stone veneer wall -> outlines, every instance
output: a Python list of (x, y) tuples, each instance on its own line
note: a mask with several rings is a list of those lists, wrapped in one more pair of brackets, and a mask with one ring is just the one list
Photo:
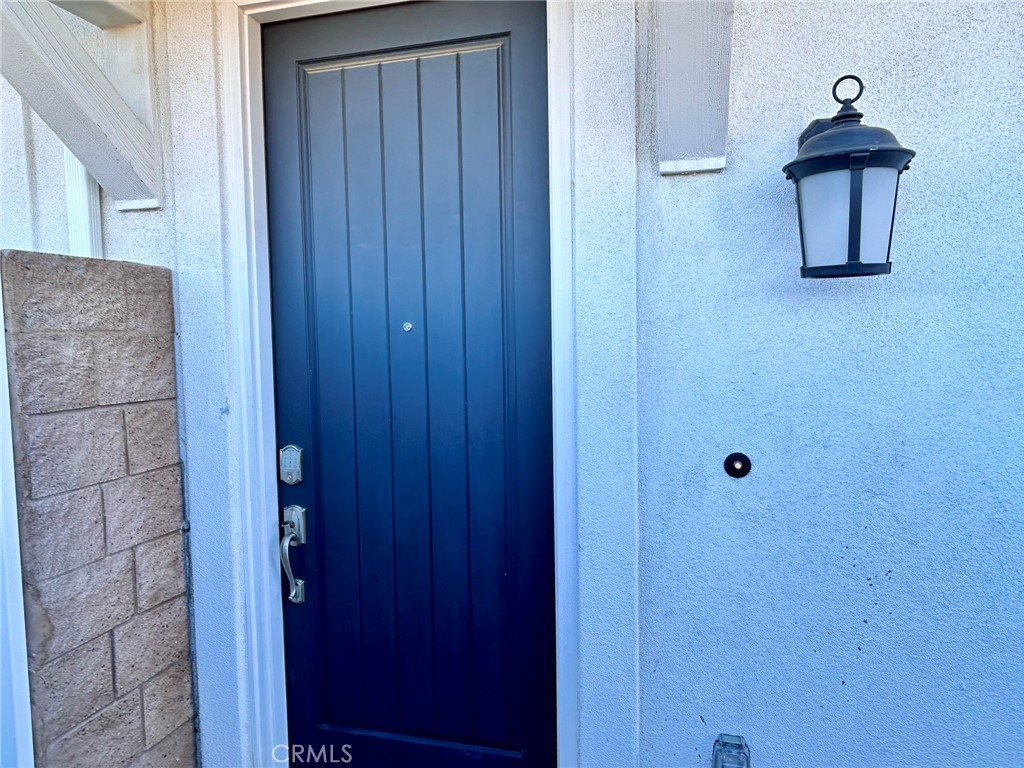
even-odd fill
[(193, 766), (195, 742), (183, 552), (183, 514), (175, 399), (174, 330), (170, 272), (163, 269), (128, 263), (5, 250), (0, 257), (12, 408), (35, 749), (39, 766)]

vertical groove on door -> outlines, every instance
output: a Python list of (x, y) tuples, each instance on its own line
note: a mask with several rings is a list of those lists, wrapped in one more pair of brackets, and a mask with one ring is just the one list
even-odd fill
[(398, 725), (411, 733), (427, 733), (434, 727), (433, 702), (430, 576), (430, 506), (426, 371), (420, 140), (416, 61), (384, 63), (380, 72), (387, 256), (390, 350), (395, 561), (395, 592), (398, 662)]
[(352, 393), (351, 428), (353, 439), (353, 502), (350, 513), (354, 518), (356, 534), (356, 543), (357, 581), (355, 585), (358, 608), (358, 627), (359, 639), (358, 650), (360, 661), (359, 671), (360, 677), (358, 708), (358, 721), (362, 721), (365, 716), (363, 703), (364, 699), (365, 682), (363, 616), (363, 599), (361, 586), (363, 579), (363, 571), (359, 506), (359, 472), (357, 404), (355, 399), (356, 385), (354, 309), (352, 279), (351, 211), (348, 174), (349, 156), (345, 78), (344, 71), (339, 72), (342, 116), (341, 128), (344, 159), (344, 173), (346, 237), (345, 243), (348, 297), (347, 309), (349, 324), (350, 340), (349, 344), (351, 389)]
[(425, 270), (430, 356), (427, 362), (431, 429), (430, 437), (435, 643), (435, 691), (438, 733), (449, 738), (464, 738), (472, 736), (472, 693), (469, 683), (470, 637), (467, 558), (466, 439), (464, 420), (465, 389), (462, 320), (461, 220), (458, 159), (458, 113), (455, 56), (424, 57), (420, 62), (422, 103), (430, 108), (422, 110)]
[[(358, 521), (356, 514), (358, 496), (354, 426), (354, 392), (351, 302), (336, 309), (332, 302), (315, 302), (310, 299), (313, 332), (309, 347), (315, 373), (309, 384), (322, 394), (314, 399), (320, 426), (312, 430), (308, 461), (315, 490), (314, 507), (345, 510), (328, 524), (316, 517), (310, 517), (310, 543), (315, 548), (322, 578), (307, 581), (308, 604), (338, 619), (321, 624), (320, 643), (333, 652), (314, 688), (330, 690), (332, 716), (354, 719), (361, 718), (361, 663), (355, 673), (332, 660), (343, 657), (361, 659)], [(323, 298), (339, 292), (348, 297), (350, 291), (347, 168), (344, 133), (344, 102), (341, 73), (336, 72), (310, 75), (305, 78), (307, 119), (303, 172), (309, 191), (308, 269), (313, 293)], [(299, 547), (295, 554), (305, 558), (307, 550)], [(334, 585), (330, 590), (322, 588), (327, 583)]]
[(436, 728), (438, 719), (437, 713), (435, 648), (436, 644), (434, 577), (434, 545), (431, 533), (433, 529), (432, 486), (431, 434), (429, 382), (426, 375), (425, 362), (429, 357), (429, 333), (427, 305), (426, 269), (425, 200), (423, 157), (423, 109), (421, 59), (416, 59), (416, 116), (418, 159), (418, 182), (420, 229), (420, 275), (422, 295), (422, 309), (424, 366), (423, 389), (425, 405), (426, 435), (427, 504), (428, 524), (429, 603), (430, 651), (429, 655), (431, 728)]
[(392, 494), (390, 365), (388, 356), (387, 277), (378, 66), (345, 68), (346, 138), (349, 149), (347, 170), (350, 188), (357, 188), (362, 193), (349, 196), (352, 275), (352, 300), (355, 334), (356, 415), (358, 443), (360, 541), (362, 561), (364, 673), (376, 683), (363, 689), (366, 727), (391, 729), (396, 721), (396, 699), (397, 675)]
[(498, 72), (501, 47), (460, 54), (460, 101), (473, 107), (460, 113), (463, 203), (464, 285), (473, 288), (465, 292), (463, 306), (465, 335), (466, 407), (470, 568), (470, 618), (473, 635), (472, 674), (475, 718), (474, 734), (482, 743), (504, 743), (508, 735), (505, 665), (506, 597), (505, 519), (507, 498), (505, 470), (506, 400), (504, 358), (504, 268), (501, 146), (502, 138)]
[[(320, 322), (316, 312), (317, 250), (318, 240), (322, 240), (325, 221), (321, 221), (321, 212), (314, 200), (322, 202), (325, 193), (330, 194), (329, 181), (325, 186), (329, 189), (320, 189), (320, 195), (313, 191), (323, 180), (313, 177), (310, 160), (313, 140), (315, 118), (321, 116), (307, 114), (308, 119), (300, 126), (300, 143), (301, 171), (300, 194), (303, 201), (302, 238), (302, 286), (307, 299), (305, 303), (306, 325), (316, 330), (306, 334), (306, 353), (313, 367), (319, 370)], [(306, 379), (309, 401), (316, 412), (320, 398), (320, 381), (314, 377)], [(311, 419), (309, 426), (312, 444), (320, 440), (321, 424), (318, 419)], [(325, 643), (325, 630), (321, 626), (316, 633), (316, 642), (322, 647)], [(320, 103), (318, 106), (329, 112), (330, 104)], [(306, 88), (303, 95), (309, 95), (308, 81), (302, 78)], [(323, 559), (318, 553), (311, 560), (318, 562)], [(308, 109), (308, 100), (302, 100), (303, 105)], [(311, 468), (315, 476), (319, 473), (316, 468)], [(324, 690), (315, 692), (323, 697)], [(315, 594), (314, 600), (321, 596)]]
[(463, 401), (463, 429), (465, 436), (463, 461), (465, 470), (466, 547), (465, 556), (466, 561), (467, 603), (469, 634), (469, 658), (468, 687), (470, 698), (470, 732), (476, 734), (477, 709), (474, 695), (476, 687), (474, 658), (475, 654), (476, 636), (473, 618), (472, 537), (472, 513), (470, 489), (470, 478), (468, 380), (466, 313), (465, 199), (464, 192), (462, 86), (462, 53), (455, 55), (456, 133), (457, 137), (459, 216), (460, 296), (462, 351)]
[[(391, 351), (392, 333), (390, 270), (391, 253), (389, 249), (388, 218), (385, 127), (384, 118), (383, 66), (379, 63), (376, 67), (380, 165), (380, 178), (382, 222), (382, 243), (384, 278), (384, 306), (386, 357), (388, 376), (388, 443), (391, 469), (390, 486), (392, 581), (391, 607), (395, 632), (395, 657), (397, 663), (403, 658), (401, 651), (398, 603), (398, 553), (396, 543), (395, 482), (394, 380), (394, 365)], [(394, 694), (396, 715), (394, 724), (401, 720), (401, 676), (398, 672), (396, 663)]]

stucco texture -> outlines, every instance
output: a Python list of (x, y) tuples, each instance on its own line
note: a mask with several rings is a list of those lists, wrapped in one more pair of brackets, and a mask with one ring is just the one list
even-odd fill
[[(574, 6), (573, 126), (579, 571), (579, 752), (586, 766), (706, 767), (718, 732), (743, 734), (759, 768), (945, 768), (1020, 764), (1024, 711), (1024, 661), (1019, 647), (1024, 621), (1024, 446), (1024, 284), (1020, 276), (1024, 251), (1024, 132), (1019, 114), (1024, 52), (1024, 3), (736, 2), (727, 169), (719, 174), (662, 178), (657, 172), (651, 6), (611, 0)], [(225, 245), (223, 163), (218, 25), (225, 4), (198, 1), (154, 4), (155, 61), (166, 179), (163, 211), (118, 213), (104, 197), (104, 243), (108, 257), (170, 266), (175, 276), (184, 482), (192, 539), (217, 545), (192, 548), (195, 647), (204, 661), (196, 680), (203, 764), (236, 765), (248, 762), (250, 696), (243, 667), (245, 632), (235, 434), (234, 344), (228, 329), (231, 256)], [(794, 191), (781, 172), (808, 120), (833, 114), (830, 84), (847, 71), (864, 77), (866, 122), (886, 126), (918, 154), (901, 185), (891, 276), (839, 281), (801, 281)], [(62, 155), (54, 136), (2, 85), (2, 246), (59, 251), (66, 249)], [(751, 455), (754, 471), (741, 481), (726, 477), (721, 462), (733, 450)]]
[(573, 90), (576, 124), (586, 127), (574, 136), (575, 319), (577, 328), (577, 461), (579, 629), (579, 758), (582, 766), (636, 765), (639, 758), (639, 725), (636, 713), (636, 692), (638, 688), (637, 455), (636, 241), (636, 88), (632, 73), (636, 56), (633, 4), (614, 1), (579, 4), (574, 10), (574, 47)]
[[(658, 177), (652, 83), (643, 73), (650, 54), (650, 18), (641, 13), (638, 280), (640, 488), (641, 763), (648, 766), (707, 766), (716, 733), (743, 734), (759, 768), (1020, 765), (1024, 709), (1024, 521), (1024, 332), (1024, 223), (1024, 135), (1018, 115), (1024, 64), (1024, 3), (769, 3), (740, 1), (735, 16), (728, 167), (721, 175)], [(901, 183), (890, 277), (801, 281), (794, 190), (779, 169), (795, 154), (795, 138), (811, 118), (832, 115), (831, 82), (849, 71), (863, 76), (865, 122), (887, 127), (918, 154)], [(721, 462), (733, 450), (749, 454), (754, 470), (741, 481), (726, 476)]]

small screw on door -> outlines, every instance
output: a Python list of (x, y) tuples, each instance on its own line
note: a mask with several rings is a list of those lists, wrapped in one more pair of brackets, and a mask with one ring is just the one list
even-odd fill
[(410, 332), (413, 328), (413, 324), (410, 322), (405, 322), (402, 327), (405, 332)]

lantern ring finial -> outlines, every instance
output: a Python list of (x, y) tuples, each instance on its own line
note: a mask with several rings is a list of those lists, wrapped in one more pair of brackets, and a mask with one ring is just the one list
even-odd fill
[[(864, 91), (864, 84), (860, 77), (852, 75), (845, 75), (836, 80), (832, 89), (832, 95), (834, 100), (840, 104), (856, 102), (860, 98)], [(849, 99), (843, 99), (838, 96), (838, 86), (842, 83), (849, 80), (856, 82), (859, 89), (856, 95)]]

